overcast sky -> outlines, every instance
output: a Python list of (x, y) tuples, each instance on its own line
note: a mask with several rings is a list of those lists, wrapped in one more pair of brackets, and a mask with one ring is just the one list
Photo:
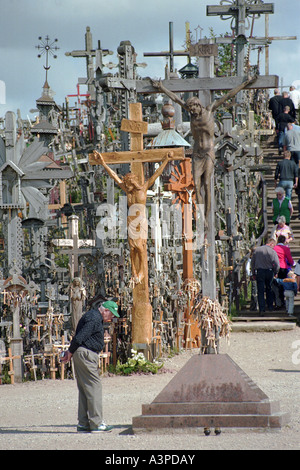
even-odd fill
[[(9, 110), (15, 112), (20, 108), (22, 119), (35, 116), (29, 111), (37, 106), (35, 102), (40, 96), (45, 78), (45, 56), (37, 57), (39, 51), (34, 47), (42, 43), (37, 38), (49, 36), (52, 43), (57, 37), (57, 60), (49, 55), (48, 83), (55, 93), (54, 98), (59, 106), (64, 102), (66, 95), (75, 93), (78, 77), (86, 76), (85, 59), (64, 56), (66, 52), (84, 48), (86, 27), (90, 26), (93, 38), (93, 48), (100, 39), (102, 47), (116, 52), (117, 48), (122, 40), (130, 40), (138, 55), (137, 62), (146, 62), (148, 67), (139, 69), (140, 76), (164, 77), (165, 58), (143, 57), (144, 52), (166, 51), (169, 47), (169, 22), (173, 22), (174, 40), (174, 50), (182, 50), (185, 39), (185, 23), (189, 22), (194, 39), (200, 38), (200, 27), (202, 36), (209, 36), (209, 26), (218, 35), (230, 31), (230, 20), (223, 21), (218, 17), (206, 17), (206, 5), (220, 5), (220, 0), (84, 0), (0, 0), (0, 58), (1, 62), (0, 78), (6, 85), (5, 104), (3, 104), (3, 89), (0, 86), (0, 118)], [(296, 40), (274, 40), (270, 48), (270, 74), (278, 75), (286, 89), (293, 82), (300, 86), (300, 34), (299, 30), (300, 0), (272, 0), (275, 7), (275, 13), (269, 16), (269, 35), (278, 37), (299, 36)], [(265, 20), (263, 14), (254, 24), (253, 36), (264, 36)], [(186, 58), (175, 58), (175, 67), (179, 69), (186, 64)], [(253, 66), (257, 61), (257, 51), (250, 55)], [(115, 54), (106, 60), (117, 64), (117, 58)], [(264, 75), (264, 62), (262, 57), (260, 73)], [(81, 93), (86, 92), (85, 87), (81, 87)]]

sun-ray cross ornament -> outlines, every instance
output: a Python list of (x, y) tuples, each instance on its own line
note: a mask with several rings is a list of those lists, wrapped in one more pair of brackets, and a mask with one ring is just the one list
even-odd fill
[(50, 69), (49, 62), (49, 53), (55, 60), (58, 56), (53, 52), (59, 50), (59, 47), (53, 45), (58, 42), (58, 38), (54, 39), (51, 43), (51, 41), (48, 35), (47, 35), (44, 40), (40, 35), (39, 38), (40, 44), (36, 46), (35, 47), (40, 51), (37, 58), (41, 58), (44, 54), (46, 57), (46, 65), (44, 65), (44, 69), (46, 70), (46, 77), (45, 81), (47, 82), (48, 74), (48, 70)]
[[(184, 148), (164, 148), (144, 150), (143, 145), (143, 136), (147, 131), (147, 123), (142, 121), (142, 103), (130, 103), (129, 108), (130, 120), (124, 119), (121, 125), (121, 131), (130, 132), (131, 138), (131, 150), (123, 152), (101, 153), (95, 151), (89, 155), (89, 164), (94, 165), (101, 164), (107, 172), (126, 193), (128, 205), (128, 214), (127, 223), (132, 272), (133, 288), (132, 331), (132, 344), (139, 350), (146, 350), (152, 340), (152, 309), (149, 299), (148, 273), (147, 238), (147, 228), (146, 207), (147, 191), (161, 174), (170, 160), (184, 160)], [(131, 163), (131, 173), (122, 178), (117, 175), (107, 164)], [(146, 182), (144, 176), (144, 162), (161, 162), (160, 166), (152, 176)]]

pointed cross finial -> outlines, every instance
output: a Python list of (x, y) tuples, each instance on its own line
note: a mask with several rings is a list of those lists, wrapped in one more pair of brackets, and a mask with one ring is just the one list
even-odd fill
[(40, 35), (39, 38), (40, 43), (38, 46), (34, 46), (42, 52), (40, 52), (37, 57), (40, 58), (45, 54), (46, 56), (46, 65), (44, 65), (44, 69), (46, 70), (46, 78), (45, 82), (47, 82), (48, 72), (50, 68), (49, 63), (49, 54), (51, 54), (55, 60), (58, 56), (53, 52), (58, 50), (60, 48), (56, 46), (53, 45), (58, 41), (58, 39), (54, 39), (51, 43), (51, 41), (48, 35), (47, 35), (44, 40)]

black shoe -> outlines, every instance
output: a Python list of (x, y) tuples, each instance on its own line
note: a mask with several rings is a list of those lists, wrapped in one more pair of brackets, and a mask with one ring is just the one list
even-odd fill
[(265, 311), (260, 311), (259, 314), (259, 316), (264, 317), (265, 315)]

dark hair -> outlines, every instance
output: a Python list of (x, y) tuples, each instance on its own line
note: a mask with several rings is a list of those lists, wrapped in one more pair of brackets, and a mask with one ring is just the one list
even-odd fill
[(278, 238), (278, 243), (285, 243), (286, 239), (287, 238), (283, 235), (279, 235)]

